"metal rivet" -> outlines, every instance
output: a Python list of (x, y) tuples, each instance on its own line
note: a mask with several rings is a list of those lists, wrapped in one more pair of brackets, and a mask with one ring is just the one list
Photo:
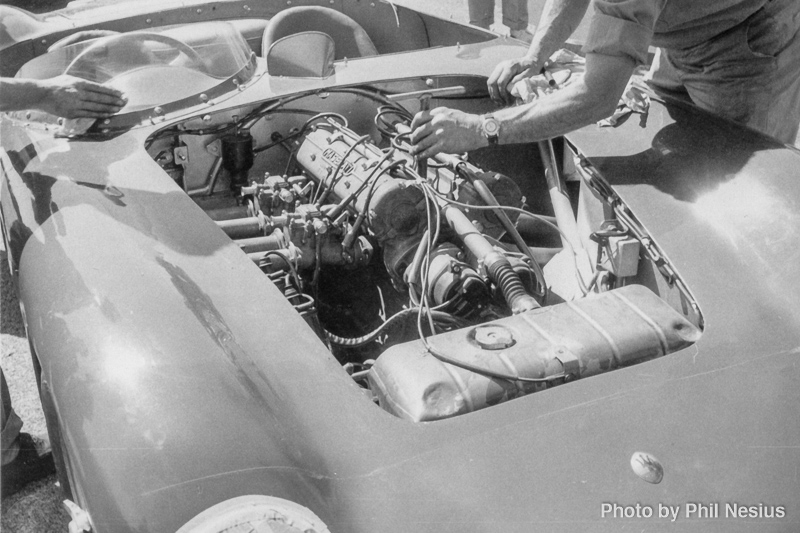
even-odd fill
[(434, 87), (435, 83), (433, 79), (429, 78), (425, 81), (427, 87)]
[(210, 121), (212, 120), (210, 115), (205, 115), (202, 117), (202, 121), (208, 123), (212, 122)]
[(163, 115), (164, 113), (164, 112), (163, 108), (159, 106), (160, 107), (155, 107), (154, 112), (159, 115)]
[(106, 128), (105, 128), (101, 130), (103, 134), (105, 134), (109, 133), (110, 129)]
[(146, 24), (150, 24), (152, 23), (152, 19), (149, 18), (145, 20)]
[(47, 44), (47, 40), (46, 39), (42, 39), (41, 43), (43, 44)]
[(198, 8), (196, 11), (197, 15), (198, 14), (202, 13), (202, 8)]
[(208, 97), (205, 93), (201, 93), (199, 96), (200, 101), (204, 103), (208, 102)]
[(30, 119), (31, 117), (31, 113), (30, 111), (26, 111), (25, 115), (26, 119)]
[(244, 5), (243, 8), (246, 11), (250, 11), (251, 9), (248, 5)]
[(104, 119), (103, 124), (106, 125), (110, 124), (111, 120), (109, 118), (105, 118), (107, 119)]
[(656, 484), (660, 483), (663, 479), (664, 471), (663, 467), (658, 459), (646, 452), (634, 452), (630, 460), (631, 467), (636, 475), (643, 480), (649, 483)]
[(63, 117), (59, 117), (57, 120), (57, 124), (60, 126), (63, 126), (64, 124), (65, 119)]

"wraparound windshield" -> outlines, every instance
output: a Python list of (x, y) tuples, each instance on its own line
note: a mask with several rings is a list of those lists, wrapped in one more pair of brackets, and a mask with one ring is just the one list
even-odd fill
[[(44, 79), (66, 74), (96, 82), (118, 89), (126, 95), (128, 102), (119, 114), (129, 113), (164, 105), (208, 92), (235, 76), (241, 84), (245, 82), (253, 75), (251, 51), (245, 40), (232, 24), (224, 22), (211, 22), (168, 27), (124, 33), (77, 43), (51, 52), (30, 61), (18, 72), (17, 77)], [(187, 107), (196, 103), (186, 101)]]

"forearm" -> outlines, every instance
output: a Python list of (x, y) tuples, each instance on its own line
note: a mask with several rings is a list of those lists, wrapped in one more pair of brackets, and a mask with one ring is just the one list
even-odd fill
[(14, 111), (28, 109), (39, 109), (40, 105), (47, 97), (47, 90), (41, 83), (36, 80), (9, 78), (0, 78), (0, 111)]
[(547, 0), (532, 42), (525, 57), (539, 64), (547, 60), (555, 51), (559, 49), (580, 24), (589, 6), (590, 0)]
[[(531, 104), (502, 109), (491, 113), (500, 124), (498, 143), (505, 144), (532, 142), (559, 136), (606, 117), (612, 114), (634, 69), (634, 60), (627, 56), (615, 56), (599, 54), (587, 54), (585, 75), (567, 87), (544, 97)], [(418, 113), (412, 121), (410, 140), (413, 146), (412, 153), (423, 158), (431, 157), (439, 153), (461, 153), (489, 145), (489, 140), (484, 132), (485, 123), (480, 116), (442, 107)]]
[(586, 75), (579, 81), (565, 88), (538, 99), (530, 104), (506, 108), (492, 114), (501, 124), (500, 142), (509, 143), (534, 142), (559, 136), (607, 117), (613, 113), (621, 95), (633, 71), (634, 63), (626, 57), (606, 56), (591, 54), (587, 58), (587, 66)]

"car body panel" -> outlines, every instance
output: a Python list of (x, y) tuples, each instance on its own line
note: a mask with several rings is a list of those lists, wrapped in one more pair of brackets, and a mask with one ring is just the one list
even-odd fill
[[(800, 482), (796, 470), (800, 452), (797, 287), (799, 153), (755, 133), (674, 102), (654, 99), (644, 126), (633, 118), (617, 128), (588, 127), (567, 137), (627, 203), (686, 280), (704, 313), (706, 330), (696, 345), (658, 360), (558, 387), (453, 419), (418, 425), (392, 417), (370, 402), (272, 284), (144, 151), (145, 138), (185, 112), (102, 141), (62, 139), (8, 118), (0, 119), (4, 150), (2, 207), (13, 258), (18, 258), (20, 292), (32, 344), (54, 401), (72, 463), (77, 502), (89, 510), (96, 531), (173, 531), (213, 504), (246, 493), (283, 497), (309, 507), (335, 531), (618, 531), (622, 528), (681, 531), (790, 531), (800, 525)], [(337, 63), (336, 76), (323, 80), (257, 79), (232, 98), (204, 109), (211, 114), (305, 90), (388, 80), (462, 74), (482, 77), (520, 46), (495, 41)], [(601, 517), (601, 504), (685, 506), (688, 502), (785, 506), (787, 519), (614, 519)], [(664, 480), (654, 486), (635, 476), (629, 461), (637, 450), (653, 454), (664, 466)], [(737, 132), (724, 147), (717, 143), (730, 128)], [(742, 191), (752, 203), (734, 204)]]

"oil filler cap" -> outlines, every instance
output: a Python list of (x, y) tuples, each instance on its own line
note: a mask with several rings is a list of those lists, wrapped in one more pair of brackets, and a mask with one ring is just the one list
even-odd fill
[(472, 335), (476, 343), (482, 348), (488, 350), (499, 350), (511, 347), (515, 344), (515, 340), (511, 331), (506, 327), (498, 325), (484, 325), (473, 328)]

